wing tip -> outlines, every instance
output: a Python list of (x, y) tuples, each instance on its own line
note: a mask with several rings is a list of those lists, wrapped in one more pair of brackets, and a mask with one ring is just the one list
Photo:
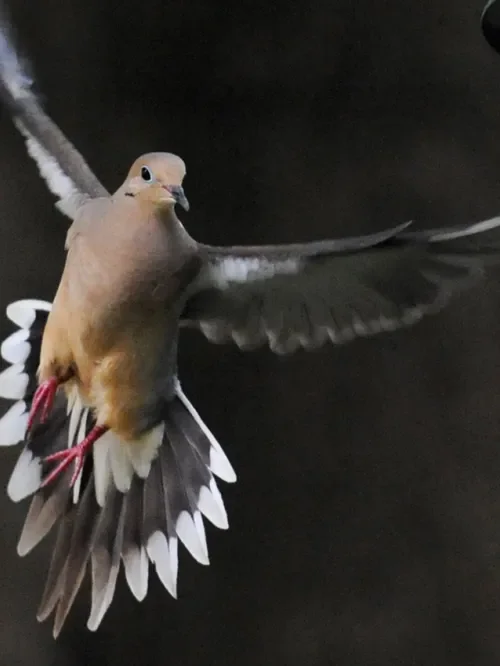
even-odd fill
[(12, 35), (12, 27), (4, 5), (0, 5), (0, 83), (10, 97), (12, 102), (18, 102), (34, 95), (32, 89), (33, 83), (33, 79), (28, 72), (28, 63), (24, 61), (19, 55), (15, 47)]

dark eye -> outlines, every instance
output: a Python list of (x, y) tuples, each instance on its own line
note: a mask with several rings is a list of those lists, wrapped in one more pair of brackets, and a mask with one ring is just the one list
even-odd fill
[(141, 169), (141, 177), (144, 181), (149, 183), (153, 181), (153, 176), (149, 168), (145, 166), (144, 165)]

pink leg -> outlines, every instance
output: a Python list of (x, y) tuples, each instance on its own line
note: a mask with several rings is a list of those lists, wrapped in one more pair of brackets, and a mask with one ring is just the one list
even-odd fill
[(73, 486), (83, 466), (86, 454), (88, 453), (92, 446), (109, 428), (105, 426), (95, 426), (83, 441), (72, 447), (55, 453), (44, 458), (44, 462), (51, 462), (60, 461), (60, 463), (47, 477), (40, 486), (45, 487), (50, 483), (73, 462), (77, 463), (69, 486)]
[(59, 383), (58, 379), (55, 377), (51, 377), (51, 378), (41, 383), (38, 387), (34, 395), (29, 415), (27, 427), (27, 433), (31, 430), (37, 413), (42, 409), (40, 420), (40, 422), (44, 422), (47, 418), (52, 407)]

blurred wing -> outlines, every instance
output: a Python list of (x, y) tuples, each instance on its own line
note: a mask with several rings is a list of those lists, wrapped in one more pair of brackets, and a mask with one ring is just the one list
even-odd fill
[[(243, 350), (268, 344), (275, 353), (290, 353), (301, 347), (308, 349), (317, 347), (329, 340), (335, 344), (413, 324), (427, 314), (440, 310), (454, 291), (482, 273), (486, 259), (500, 260), (500, 217), (468, 227), (422, 232), (408, 232), (405, 225), (370, 236), (300, 245), (228, 248), (202, 247), (206, 254), (206, 262), (195, 291), (188, 300), (182, 318), (182, 325), (198, 328), (211, 342), (222, 343), (233, 341)], [(485, 246), (478, 246), (478, 238), (487, 230)]]
[(0, 94), (9, 108), (16, 126), (25, 138), (28, 152), (35, 162), (50, 191), (58, 198), (56, 205), (61, 212), (72, 218), (78, 209), (87, 199), (107, 195), (106, 190), (92, 172), (81, 155), (67, 139), (54, 122), (45, 114), (32, 90), (32, 81), (22, 65), (9, 34), (9, 28), (4, 7), (0, 5)]

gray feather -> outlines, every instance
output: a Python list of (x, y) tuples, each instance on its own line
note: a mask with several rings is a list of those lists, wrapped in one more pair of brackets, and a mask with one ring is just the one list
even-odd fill
[(112, 601), (119, 571), (123, 542), (124, 528), (127, 504), (125, 495), (114, 489), (106, 498), (106, 505), (101, 514), (97, 527), (95, 541), (91, 556), (92, 582), (92, 602), (91, 611), (87, 626), (90, 630), (95, 631), (99, 626)]
[(55, 638), (59, 635), (65, 620), (70, 610), (84, 577), (87, 564), (95, 542), (97, 522), (100, 510), (96, 500), (93, 477), (87, 484), (78, 505), (78, 510), (74, 522), (69, 550), (64, 567), (64, 573), (62, 583), (62, 589), (57, 606), (54, 624), (53, 634)]
[(59, 524), (56, 541), (53, 550), (49, 569), (44, 590), (37, 613), (37, 619), (44, 622), (51, 614), (55, 608), (62, 592), (65, 575), (65, 567), (70, 546), (77, 510), (77, 506), (71, 506)]
[(456, 292), (475, 283), (488, 265), (500, 263), (500, 217), (467, 226), (424, 231), (410, 231), (406, 224), (377, 234), (319, 242), (277, 246), (219, 247), (203, 246), (205, 265), (182, 314), (182, 325), (198, 328), (211, 342), (221, 343), (233, 341), (242, 349), (252, 349), (264, 345), (279, 354), (290, 353), (299, 348), (314, 349), (329, 340), (335, 344), (414, 324), (423, 317), (440, 311)]

